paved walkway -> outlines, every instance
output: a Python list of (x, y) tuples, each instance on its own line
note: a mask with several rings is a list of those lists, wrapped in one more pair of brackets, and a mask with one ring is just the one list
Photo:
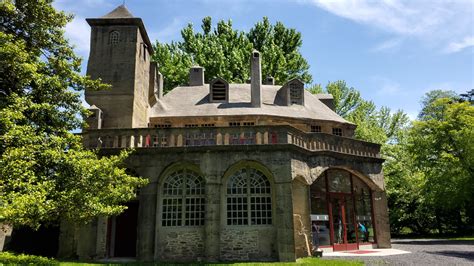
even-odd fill
[[(352, 254), (346, 252), (339, 256), (328, 256), (329, 253), (323, 255), (323, 259), (341, 259), (342, 256), (344, 259), (364, 261), (366, 265), (474, 265), (474, 241), (449, 240), (435, 239), (394, 239), (392, 242), (392, 249), (388, 249), (387, 252), (379, 252), (356, 254)], [(391, 252), (395, 254), (390, 255), (386, 254)], [(336, 252), (336, 255), (343, 252)], [(383, 251), (381, 249), (373, 251)], [(403, 253), (396, 254), (398, 251)]]

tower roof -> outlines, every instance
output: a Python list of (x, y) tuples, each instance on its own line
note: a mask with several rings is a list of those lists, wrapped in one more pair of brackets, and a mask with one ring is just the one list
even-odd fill
[(90, 26), (96, 26), (119, 25), (134, 25), (138, 27), (141, 33), (143, 39), (147, 46), (147, 48), (150, 54), (153, 54), (153, 47), (147, 33), (144, 25), (142, 19), (138, 17), (134, 17), (131, 13), (126, 7), (125, 5), (120, 5), (109, 13), (99, 18), (87, 18), (86, 20)]
[(120, 5), (109, 13), (101, 17), (102, 18), (132, 18), (134, 17), (130, 12), (125, 5)]

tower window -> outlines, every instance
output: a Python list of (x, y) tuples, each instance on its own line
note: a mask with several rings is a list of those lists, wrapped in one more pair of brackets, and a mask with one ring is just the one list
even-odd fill
[(110, 44), (115, 45), (117, 45), (119, 43), (120, 39), (120, 33), (117, 31), (112, 31), (110, 34), (109, 38)]

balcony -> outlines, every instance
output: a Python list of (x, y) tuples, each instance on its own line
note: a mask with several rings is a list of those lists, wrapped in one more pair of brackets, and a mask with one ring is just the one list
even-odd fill
[(192, 128), (149, 128), (88, 130), (82, 134), (85, 147), (90, 148), (109, 148), (113, 149), (130, 148), (157, 148), (180, 147), (213, 146), (252, 145), (270, 145), (289, 144), (297, 146), (309, 151), (327, 151), (358, 156), (376, 158), (380, 158), (380, 145), (363, 141), (322, 133), (306, 133), (290, 126), (266, 126), (232, 127)]

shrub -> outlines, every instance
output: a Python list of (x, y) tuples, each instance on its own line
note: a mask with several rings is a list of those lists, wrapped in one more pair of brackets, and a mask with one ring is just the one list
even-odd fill
[(28, 264), (37, 265), (59, 265), (58, 261), (55, 260), (50, 258), (39, 256), (23, 254), (16, 254), (9, 252), (0, 252), (0, 264), (9, 265), (24, 265)]

